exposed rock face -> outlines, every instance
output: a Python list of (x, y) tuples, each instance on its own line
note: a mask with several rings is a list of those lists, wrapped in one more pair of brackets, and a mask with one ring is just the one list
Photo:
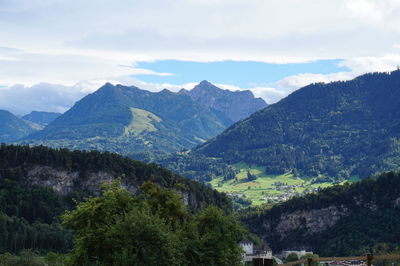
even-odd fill
[(207, 81), (203, 81), (189, 91), (183, 89), (178, 93), (189, 95), (193, 99), (201, 104), (225, 114), (228, 118), (235, 122), (247, 117), (258, 110), (268, 106), (262, 98), (255, 98), (252, 92), (248, 90), (242, 91), (233, 91), (220, 89)]
[[(65, 195), (76, 190), (77, 186), (81, 189), (93, 191), (97, 195), (100, 191), (101, 187), (104, 183), (111, 184), (117, 177), (109, 173), (100, 171), (98, 172), (94, 172), (86, 173), (85, 178), (80, 177), (81, 173), (77, 171), (70, 171), (62, 170), (47, 166), (37, 165), (24, 170), (26, 171), (27, 182), (32, 185), (41, 185), (52, 189), (61, 195)], [(187, 191), (176, 189), (179, 195), (183, 204), (196, 208), (200, 207), (198, 206), (196, 195)], [(138, 187), (127, 180), (121, 180), (121, 186), (128, 190), (128, 191), (134, 195), (138, 192)]]
[[(338, 209), (336, 206), (330, 206), (330, 207), (314, 210), (306, 211), (302, 210), (287, 214), (280, 217), (280, 220), (275, 229), (279, 234), (281, 239), (285, 238), (288, 232), (292, 231), (295, 228), (299, 228), (306, 229), (305, 231), (307, 235), (323, 231), (331, 227), (341, 218), (348, 215), (348, 209), (343, 207)], [(266, 224), (265, 226), (272, 229), (270, 225)]]
[[(55, 191), (63, 195), (65, 195), (73, 191), (77, 184), (78, 183), (85, 188), (88, 188), (96, 192), (99, 191), (103, 183), (111, 183), (115, 178), (114, 176), (108, 173), (104, 172), (94, 172), (88, 173), (86, 178), (82, 181), (79, 177), (80, 173), (77, 171), (71, 172), (63, 170), (59, 170), (48, 166), (35, 166), (27, 171), (27, 177), (32, 184), (45, 186), (51, 188)], [(122, 182), (122, 186), (132, 193), (135, 194), (138, 189), (134, 186), (126, 182)]]

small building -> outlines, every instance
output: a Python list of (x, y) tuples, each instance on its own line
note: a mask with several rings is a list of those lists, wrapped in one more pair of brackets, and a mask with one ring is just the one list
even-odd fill
[(312, 251), (298, 250), (290, 250), (286, 251), (282, 251), (281, 257), (284, 258), (286, 258), (289, 254), (294, 253), (299, 257), (297, 258), (299, 258), (305, 255), (309, 254), (313, 254), (313, 252)]
[(242, 252), (243, 259), (243, 263), (251, 261), (255, 258), (270, 259), (272, 259), (272, 251), (270, 247), (266, 245), (260, 245), (262, 246), (254, 245), (252, 241), (245, 240), (238, 243), (243, 250), (243, 254)]

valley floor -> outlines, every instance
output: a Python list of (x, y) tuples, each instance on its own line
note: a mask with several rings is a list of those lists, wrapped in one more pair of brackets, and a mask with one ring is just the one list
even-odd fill
[[(250, 205), (255, 206), (267, 203), (268, 204), (272, 204), (285, 201), (295, 196), (299, 196), (304, 194), (318, 191), (320, 189), (334, 185), (335, 183), (323, 177), (314, 178), (294, 176), (292, 173), (287, 173), (280, 175), (269, 175), (265, 173), (264, 167), (242, 163), (232, 165), (239, 170), (234, 179), (224, 180), (222, 177), (216, 178), (209, 182), (212, 187), (221, 192), (225, 192), (241, 205), (246, 206)], [(357, 178), (353, 178), (348, 181), (353, 182), (358, 180)], [(248, 179), (249, 173), (252, 178)]]

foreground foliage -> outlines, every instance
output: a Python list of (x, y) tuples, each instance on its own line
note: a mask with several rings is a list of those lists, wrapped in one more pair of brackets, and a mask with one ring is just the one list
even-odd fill
[(237, 244), (242, 237), (243, 229), (237, 220), (232, 216), (226, 216), (223, 211), (215, 207), (208, 207), (195, 215), (191, 215), (182, 204), (177, 194), (173, 191), (161, 189), (152, 183), (145, 183), (142, 187), (143, 194), (137, 197), (132, 197), (130, 193), (121, 187), (117, 182), (106, 188), (100, 197), (93, 197), (78, 205), (76, 209), (68, 212), (63, 216), (64, 224), (73, 230), (75, 238), (75, 246), (68, 263), (72, 265), (240, 265), (241, 257), (241, 250)]

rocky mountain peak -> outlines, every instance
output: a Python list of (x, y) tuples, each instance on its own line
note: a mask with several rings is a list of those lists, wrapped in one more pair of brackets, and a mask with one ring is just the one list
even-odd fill
[(267, 106), (264, 100), (260, 98), (255, 98), (252, 92), (248, 90), (244, 91), (235, 91), (225, 90), (218, 87), (206, 80), (203, 80), (190, 91), (180, 91), (181, 94), (187, 94), (194, 100), (208, 107), (223, 113), (234, 122), (247, 117), (258, 110)]

